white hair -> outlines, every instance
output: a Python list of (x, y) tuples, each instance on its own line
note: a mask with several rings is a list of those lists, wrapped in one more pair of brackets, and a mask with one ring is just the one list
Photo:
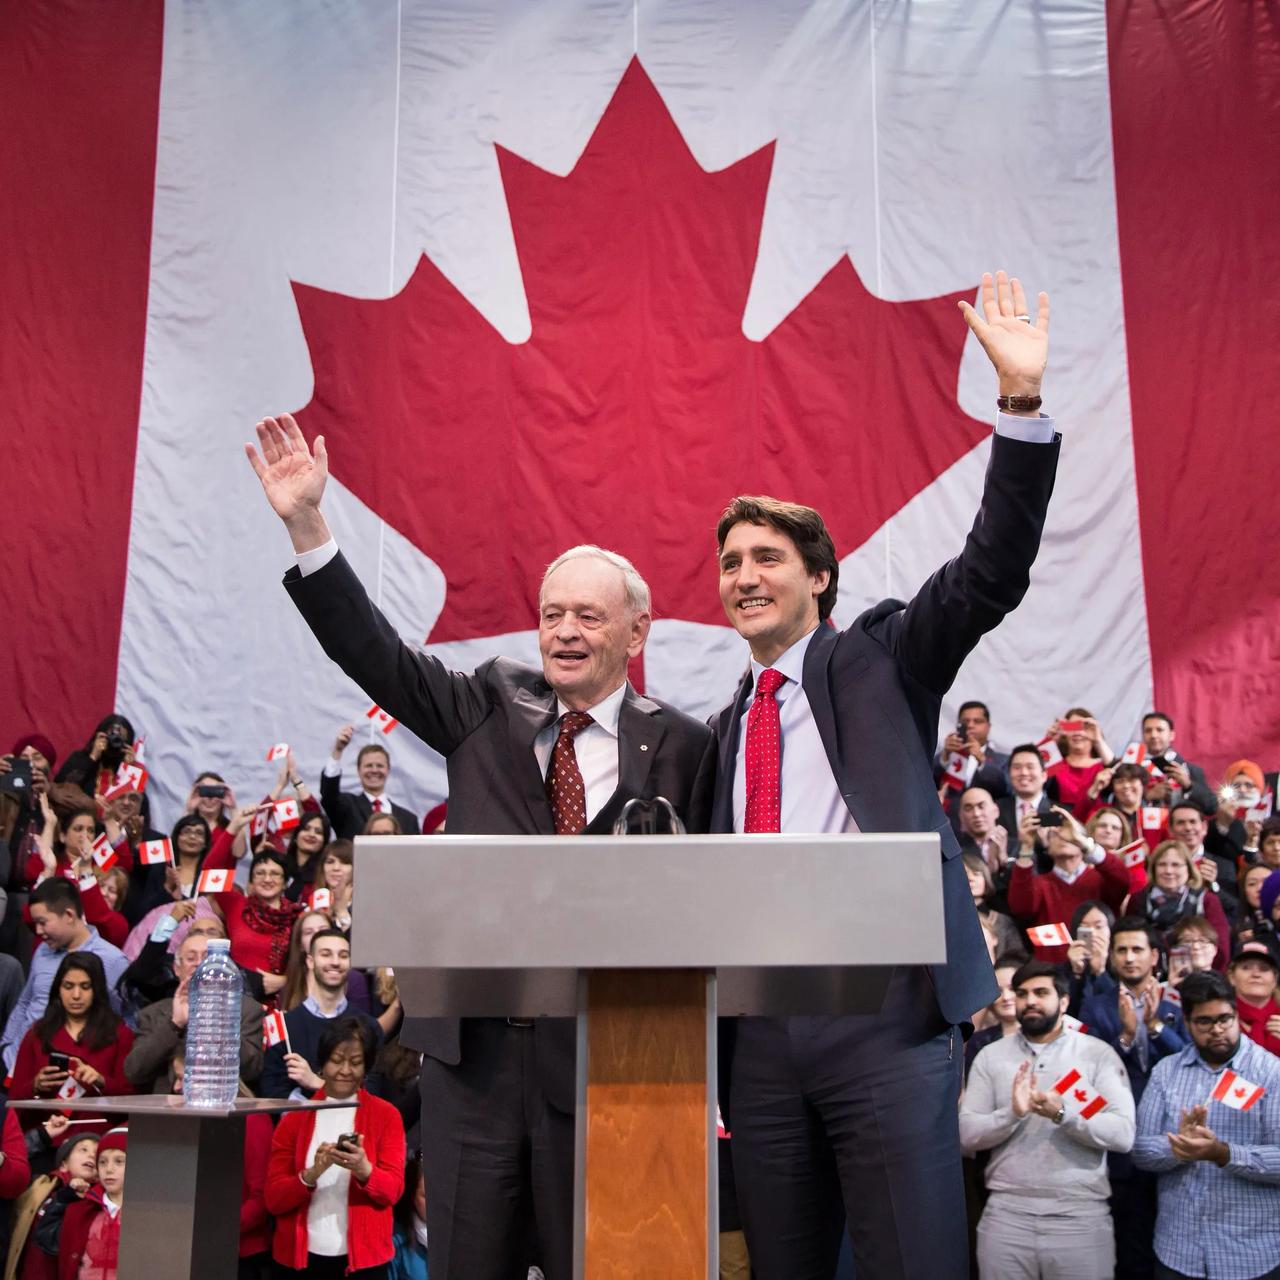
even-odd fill
[(593, 544), (582, 544), (565, 550), (549, 564), (544, 572), (539, 591), (539, 600), (543, 596), (547, 579), (560, 567), (570, 560), (588, 558), (601, 560), (619, 570), (623, 577), (625, 596), (629, 607), (636, 614), (649, 613), (651, 609), (651, 596), (649, 587), (633, 564), (626, 558), (619, 554)]

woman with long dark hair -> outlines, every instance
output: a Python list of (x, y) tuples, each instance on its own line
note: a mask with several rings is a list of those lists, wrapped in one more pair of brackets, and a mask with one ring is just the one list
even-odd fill
[(332, 838), (332, 830), (327, 816), (322, 812), (308, 812), (303, 814), (299, 825), (292, 833), (284, 853), (287, 878), (286, 896), (293, 901), (299, 901), (312, 884), (320, 861), (320, 856)]
[[(64, 1088), (79, 1094), (114, 1095), (135, 1092), (124, 1072), (124, 1060), (133, 1043), (133, 1034), (111, 1007), (104, 967), (97, 954), (78, 951), (66, 954), (55, 973), (46, 1010), (20, 1041), (10, 1092), (10, 1098), (53, 1098)], [(43, 1118), (37, 1113), (23, 1113), (26, 1128), (34, 1127)]]

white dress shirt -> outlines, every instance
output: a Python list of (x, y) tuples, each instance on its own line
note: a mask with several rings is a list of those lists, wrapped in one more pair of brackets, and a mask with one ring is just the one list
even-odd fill
[[(841, 795), (802, 684), (804, 658), (816, 628), (783, 653), (771, 667), (786, 678), (774, 696), (778, 704), (781, 741), (781, 831), (801, 833), (839, 833), (859, 830)], [(763, 665), (752, 659), (753, 692), (748, 698), (739, 725), (739, 738), (733, 795), (734, 831), (743, 832), (746, 801), (745, 764), (748, 714)]]
[[(307, 1252), (328, 1257), (341, 1256), (348, 1252), (347, 1245), (350, 1171), (337, 1165), (330, 1165), (319, 1177), (312, 1193), (307, 1215)], [(354, 1131), (357, 1109), (354, 1105), (348, 1107), (315, 1110), (315, 1128), (307, 1151), (306, 1166), (310, 1166), (321, 1142), (335, 1144), (341, 1135)]]

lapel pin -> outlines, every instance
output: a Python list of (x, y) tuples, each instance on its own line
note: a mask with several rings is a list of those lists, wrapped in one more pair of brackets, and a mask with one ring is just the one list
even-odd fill
[(639, 749), (643, 752), (648, 750), (648, 744), (641, 744)]

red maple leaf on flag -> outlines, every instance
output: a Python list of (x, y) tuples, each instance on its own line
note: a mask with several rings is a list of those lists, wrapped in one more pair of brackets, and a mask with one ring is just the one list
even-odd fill
[(313, 399), (298, 417), (307, 437), (326, 435), (334, 474), (360, 499), (439, 565), (447, 582), (446, 601), (428, 640), (451, 641), (529, 629), (536, 625), (536, 590), (544, 566), (570, 544), (595, 541), (630, 557), (655, 589), (655, 615), (722, 624), (713, 555), (715, 519), (734, 494), (765, 493), (819, 507), (843, 557), (991, 430), (961, 412), (954, 398), (966, 328), (955, 303), (974, 289), (923, 301), (890, 304), (870, 296), (845, 257), (763, 342), (744, 338), (741, 328), (772, 164), (772, 144), (717, 173), (700, 169), (639, 62), (633, 59), (575, 168), (563, 179), (497, 147), (532, 324), (528, 342), (506, 342), (425, 256), (400, 294), (380, 301), (293, 285), (315, 375)]

